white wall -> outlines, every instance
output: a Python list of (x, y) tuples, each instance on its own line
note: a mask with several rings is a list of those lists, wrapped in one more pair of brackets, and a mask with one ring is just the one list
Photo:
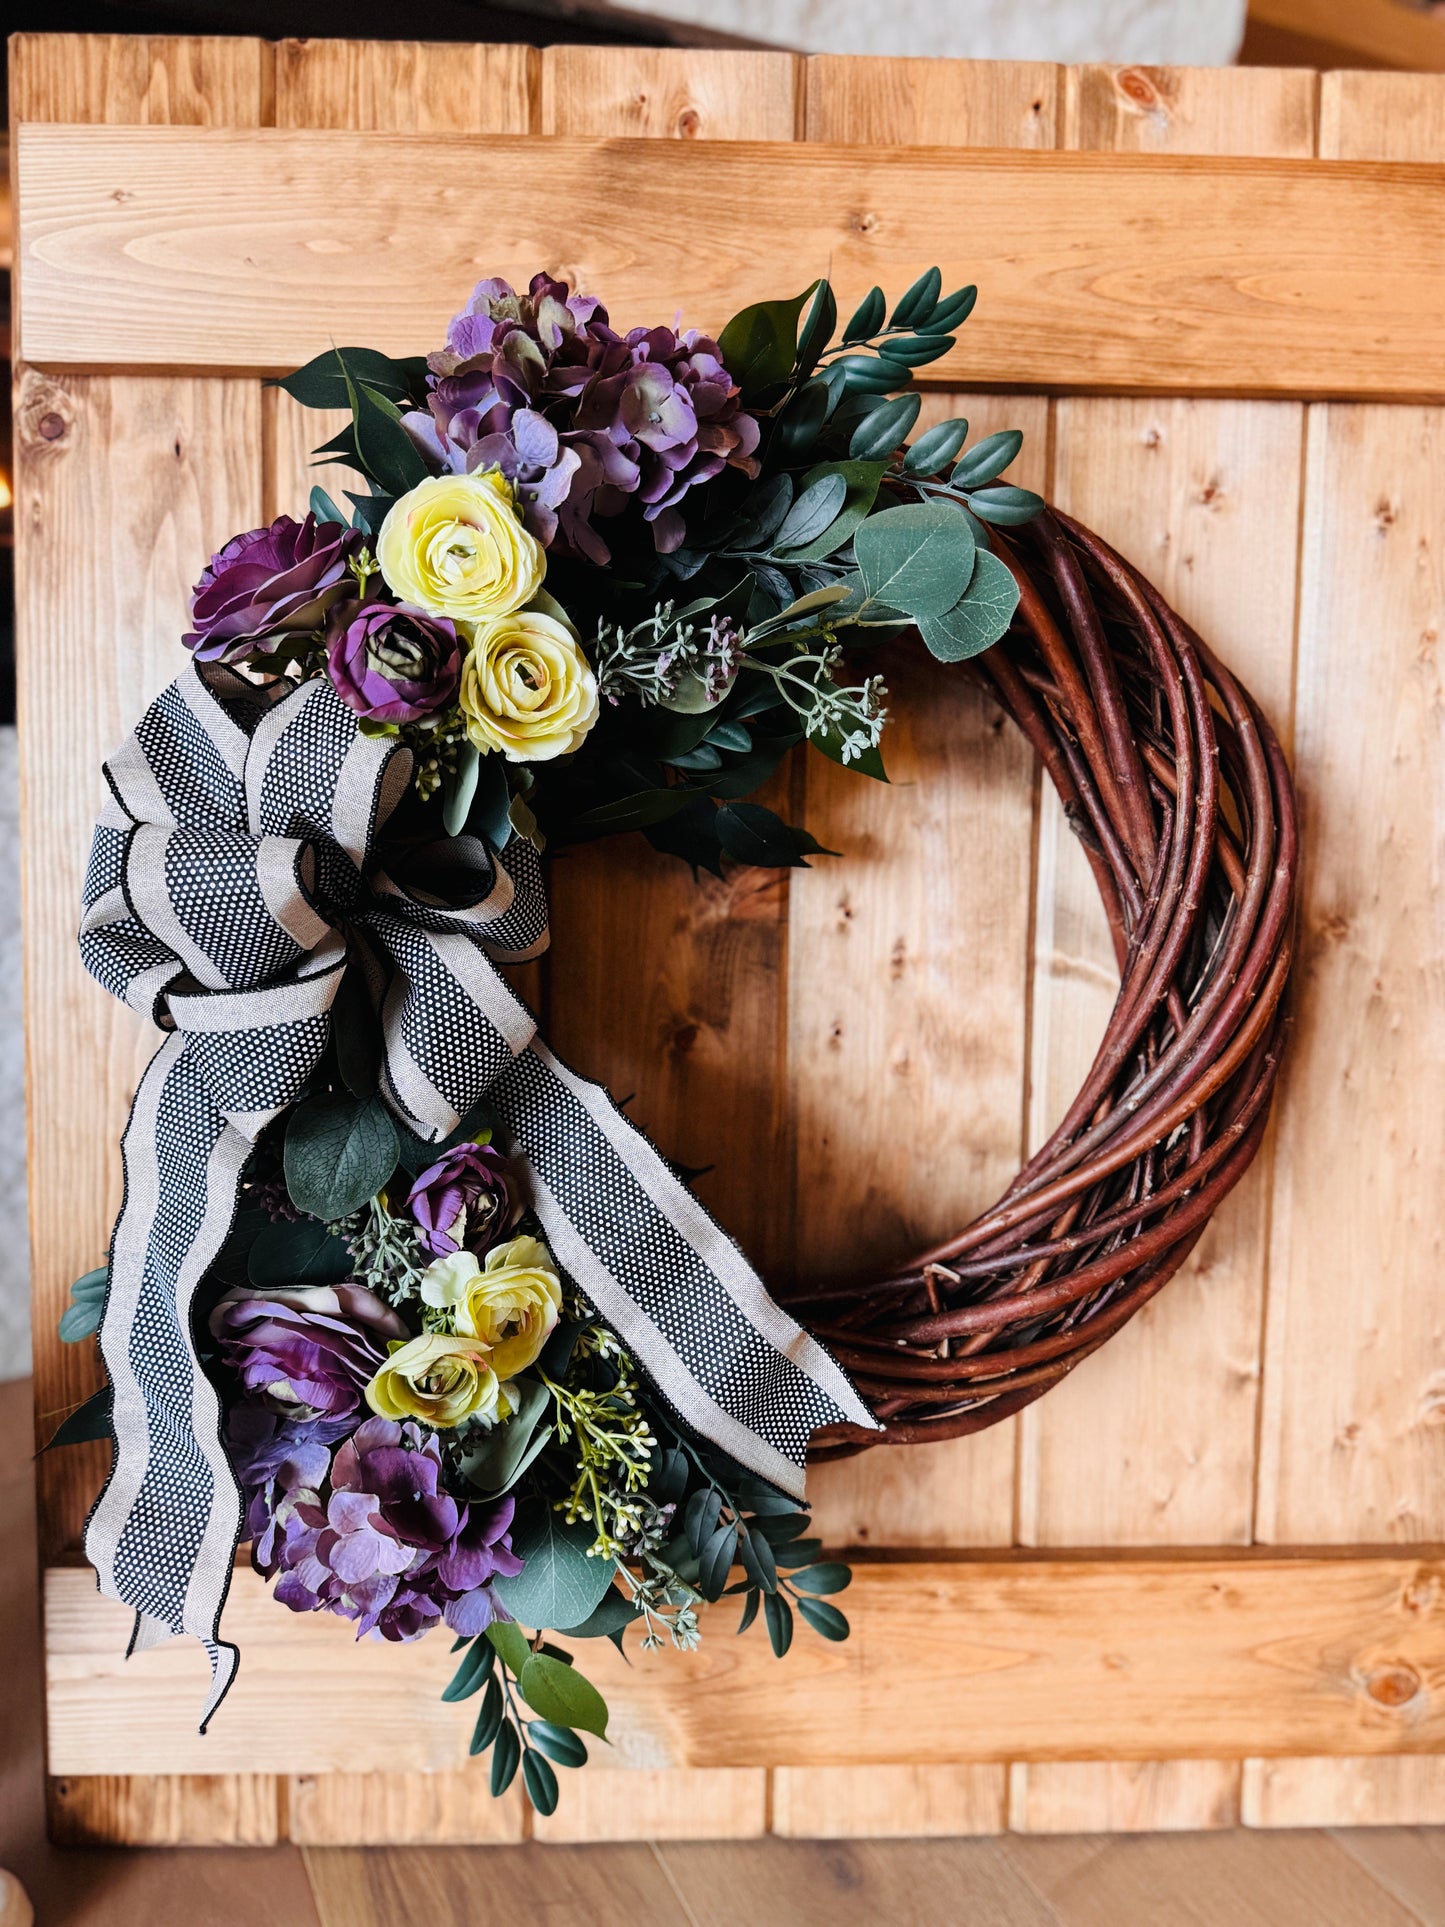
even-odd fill
[(1097, 61), (1195, 65), (1227, 65), (1236, 57), (1243, 31), (1247, 0), (611, 0), (616, 10), (689, 23), (752, 40), (810, 51), (1084, 62)]

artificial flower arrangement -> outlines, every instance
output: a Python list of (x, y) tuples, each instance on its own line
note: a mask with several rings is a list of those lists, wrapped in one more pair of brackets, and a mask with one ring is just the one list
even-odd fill
[[(363, 1634), (404, 1642), (445, 1627), (463, 1654), (446, 1699), (482, 1695), (471, 1742), (501, 1794), (518, 1774), (543, 1813), (608, 1717), (600, 1696), (555, 1636), (696, 1645), (702, 1606), (730, 1593), (784, 1655), (796, 1624), (842, 1641), (848, 1569), (811, 1537), (796, 1468), (817, 1423), (874, 1423), (835, 1363), (780, 1312), (674, 1171), (542, 1047), (490, 964), (534, 955), (546, 940), (538, 852), (629, 829), (696, 868), (805, 863), (815, 840), (749, 798), (798, 743), (881, 780), (885, 690), (868, 653), (906, 626), (947, 662), (980, 653), (1008, 629), (1020, 592), (988, 529), (1029, 520), (1039, 498), (999, 481), (1022, 438), (993, 434), (966, 452), (967, 423), (947, 420), (907, 445), (921, 406), (910, 371), (948, 351), (975, 298), (928, 271), (891, 310), (875, 287), (841, 332), (830, 285), (743, 311), (714, 339), (661, 326), (617, 332), (600, 303), (540, 274), (525, 293), (484, 280), (426, 361), (335, 348), (280, 384), (305, 406), (349, 408), (349, 425), (317, 454), (356, 468), (370, 488), (235, 537), (212, 558), (192, 596), (191, 679), (177, 682), (107, 767), (113, 799), (98, 824), (82, 941), (93, 973), (172, 1032), (127, 1130), (127, 1202), (108, 1264), (76, 1285), (62, 1334), (100, 1333), (113, 1384), (98, 1402), (120, 1460), (189, 1391), (174, 1345), (153, 1381), (133, 1362), (148, 1316), (198, 1353), (197, 1412), (216, 1394), (236, 1505), (200, 1418), (181, 1498), (203, 1489), (188, 1580), (235, 1525), (283, 1606), (349, 1618)], [(199, 1631), (217, 1660), (222, 1578), (210, 1613), (169, 1605), (159, 1574), (172, 1542), (111, 1479), (87, 1541), (104, 1586), (137, 1607), (140, 1639)], [(215, 1209), (179, 1225), (187, 1171)], [(661, 1252), (649, 1278), (628, 1269), (639, 1243)], [(801, 1387), (781, 1385), (780, 1357), (803, 1361)], [(538, 1119), (569, 1108), (566, 1135)], [(198, 1132), (193, 1166), (173, 1146)]]

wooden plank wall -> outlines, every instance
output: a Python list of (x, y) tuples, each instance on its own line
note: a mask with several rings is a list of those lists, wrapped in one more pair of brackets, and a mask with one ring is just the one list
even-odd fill
[[(814, 1475), (819, 1522), (838, 1544), (937, 1548), (1412, 1543), (1445, 1539), (1445, 1385), (1440, 1368), (1438, 1099), (1445, 1048), (1439, 925), (1441, 838), (1425, 809), (1438, 775), (1442, 411), (1246, 402), (930, 394), (926, 409), (1027, 431), (1021, 474), (1129, 550), (1295, 734), (1310, 839), (1297, 1045), (1277, 1141), (1182, 1277), (1094, 1362), (1018, 1421), (953, 1445), (874, 1454)], [(916, 663), (898, 663), (888, 791), (811, 760), (779, 778), (774, 797), (846, 856), (794, 875), (692, 880), (625, 841), (557, 861), (552, 884), (557, 950), (530, 984), (556, 1047), (611, 1084), (675, 1157), (713, 1167), (700, 1189), (771, 1274), (858, 1266), (957, 1224), (989, 1201), (1076, 1088), (1113, 994), (1109, 956), (1087, 874), (1023, 746), (982, 696)], [(898, 143), (1425, 160), (1445, 155), (1445, 80), (1417, 76), (1089, 69), (638, 50), (24, 37), (12, 57), (12, 119)], [(39, 1432), (93, 1387), (93, 1358), (50, 1339), (70, 1278), (96, 1261), (118, 1198), (117, 1131), (149, 1042), (81, 973), (70, 935), (99, 759), (174, 664), (186, 588), (208, 550), (234, 530), (303, 500), (316, 421), (249, 381), (17, 372), (25, 657), (54, 666), (20, 690), (28, 806), (26, 897)], [(1122, 1761), (595, 1771), (574, 1779), (547, 1838), (1028, 1830), (1420, 1820), (1445, 1816), (1445, 1767), (1422, 1759)], [(63, 1837), (181, 1841), (517, 1839), (530, 1824), (517, 1800), (494, 1806), (473, 1771), (436, 1774), (82, 1778), (56, 1782), (52, 1812)], [(92, 1454), (40, 1462), (46, 1562), (73, 1548), (97, 1472)], [(656, 975), (618, 996), (617, 950), (656, 959)], [(83, 1096), (92, 1130), (67, 1129)]]

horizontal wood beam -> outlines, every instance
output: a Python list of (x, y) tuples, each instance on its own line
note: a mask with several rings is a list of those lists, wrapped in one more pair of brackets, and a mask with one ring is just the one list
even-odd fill
[(19, 128), (18, 213), (24, 356), (37, 366), (282, 371), (341, 341), (411, 353), (441, 340), (447, 318), (481, 274), (522, 281), (543, 264), (604, 297), (621, 326), (673, 316), (714, 330), (740, 305), (830, 272), (845, 308), (875, 280), (894, 293), (936, 259), (947, 287), (976, 280), (981, 302), (952, 353), (928, 372), (945, 383), (1097, 391), (1405, 399), (1445, 397), (1445, 168), (1265, 159), (689, 142), (472, 137), (174, 127), (30, 126)]
[[(760, 1630), (735, 1639), (731, 1607), (709, 1613), (698, 1653), (619, 1656), (606, 1641), (588, 1642), (585, 1665), (611, 1702), (616, 1753), (625, 1764), (736, 1766), (1408, 1754), (1445, 1751), (1445, 1558), (1384, 1554), (1020, 1557), (862, 1566), (844, 1600), (855, 1631), (846, 1645), (829, 1645), (800, 1628), (785, 1668), (777, 1665)], [(455, 1664), (442, 1637), (407, 1647), (356, 1641), (343, 1621), (286, 1612), (250, 1570), (238, 1569), (224, 1625), (243, 1652), (238, 1681), (204, 1739), (194, 1731), (209, 1672), (197, 1642), (183, 1640), (124, 1660), (130, 1614), (97, 1594), (91, 1572), (68, 1567), (45, 1575), (50, 1765), (53, 1774), (419, 1771), (462, 1766), (473, 1721), (436, 1697)]]

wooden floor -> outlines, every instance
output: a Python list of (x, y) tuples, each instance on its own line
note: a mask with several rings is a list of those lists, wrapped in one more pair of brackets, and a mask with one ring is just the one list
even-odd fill
[(500, 1890), (508, 1913), (542, 1927), (635, 1927), (674, 1922), (717, 1927), (746, 1918), (755, 1927), (826, 1923), (826, 1927), (939, 1927), (965, 1920), (1024, 1927), (1389, 1927), (1445, 1923), (1445, 1829), (1272, 1832), (825, 1843), (780, 1840), (652, 1845), (419, 1849), (58, 1851), (44, 1839), (40, 1675), (27, 1383), (0, 1384), (0, 1862), (27, 1884), (41, 1927), (290, 1927), (464, 1927), (493, 1915)]

